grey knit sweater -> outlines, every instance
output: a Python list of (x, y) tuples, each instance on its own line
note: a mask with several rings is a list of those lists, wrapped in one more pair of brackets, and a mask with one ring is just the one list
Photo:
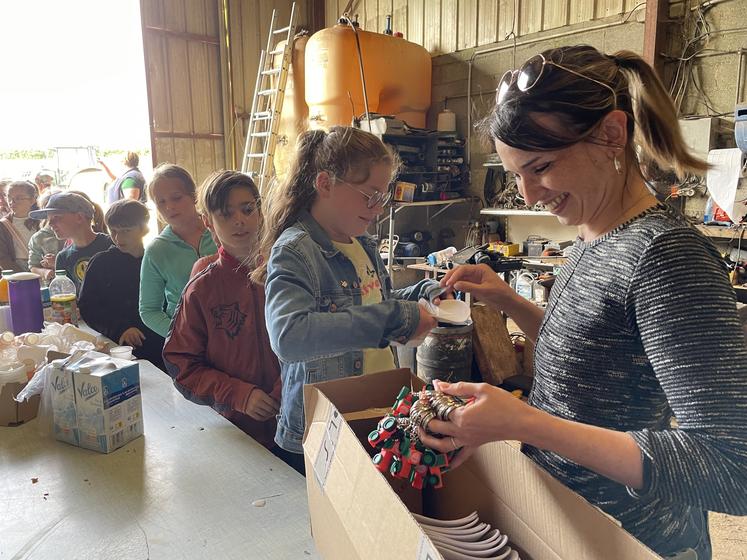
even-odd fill
[[(577, 240), (572, 254), (556, 280), (538, 336), (535, 359), (535, 378), (530, 404), (565, 419), (630, 433), (641, 449), (644, 465), (645, 488), (636, 492), (552, 453), (525, 446), (525, 452), (544, 469), (622, 523), (624, 528), (660, 554), (669, 555), (692, 545), (693, 533), (707, 533), (703, 521), (705, 510), (747, 515), (747, 353), (736, 310), (735, 297), (715, 247), (672, 210), (658, 205), (592, 243)], [(672, 416), (676, 418), (678, 429), (669, 429)]]

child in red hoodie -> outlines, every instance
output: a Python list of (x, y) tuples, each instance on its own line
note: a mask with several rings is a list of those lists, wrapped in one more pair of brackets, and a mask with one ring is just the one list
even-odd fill
[(202, 185), (198, 194), (198, 206), (206, 226), (221, 241), (218, 259), (191, 279), (185, 288), (173, 319), (163, 352), (166, 367), (178, 390), (191, 401), (210, 406), (266, 447), (274, 451), (275, 417), (279, 408), (281, 385), (279, 364), (271, 349), (264, 318), (264, 289), (250, 280), (249, 275), (257, 263), (258, 236), (262, 221), (257, 187), (248, 176), (234, 171), (223, 171), (212, 174)]

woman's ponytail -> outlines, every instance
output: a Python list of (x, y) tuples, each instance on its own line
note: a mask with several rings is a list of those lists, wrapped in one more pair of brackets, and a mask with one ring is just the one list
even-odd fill
[(708, 168), (708, 164), (690, 153), (682, 137), (675, 107), (659, 78), (649, 64), (644, 61), (639, 55), (631, 51), (624, 50), (617, 52), (611, 57), (627, 79), (632, 101), (636, 132), (635, 140), (642, 148), (643, 153), (663, 169), (672, 168), (681, 180), (688, 174), (702, 175)]

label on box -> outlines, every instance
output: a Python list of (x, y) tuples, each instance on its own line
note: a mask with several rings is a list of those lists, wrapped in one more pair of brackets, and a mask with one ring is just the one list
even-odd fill
[(79, 446), (105, 453), (108, 453), (143, 434), (142, 411), (138, 364), (134, 362), (119, 360), (107, 357), (81, 362), (72, 366), (78, 419)]
[(441, 554), (437, 552), (430, 540), (424, 533), (421, 537), (417, 555), (415, 560), (441, 560), (442, 558)]
[(73, 377), (71, 371), (55, 368), (49, 370), (48, 386), (50, 393), (50, 400), (53, 419), (53, 434), (57, 440), (74, 445), (78, 445), (79, 439), (77, 424), (77, 413)]
[(341, 415), (334, 406), (332, 406), (326, 423), (324, 435), (314, 463), (314, 473), (321, 489), (324, 489), (328, 472), (332, 462), (337, 444), (343, 420)]

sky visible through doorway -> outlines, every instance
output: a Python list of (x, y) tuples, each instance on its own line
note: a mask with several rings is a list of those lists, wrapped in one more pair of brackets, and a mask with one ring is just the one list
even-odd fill
[(47, 149), (54, 146), (93, 145), (106, 149), (147, 149), (149, 145), (147, 101), (138, 0), (7, 0), (0, 3), (0, 150)]

